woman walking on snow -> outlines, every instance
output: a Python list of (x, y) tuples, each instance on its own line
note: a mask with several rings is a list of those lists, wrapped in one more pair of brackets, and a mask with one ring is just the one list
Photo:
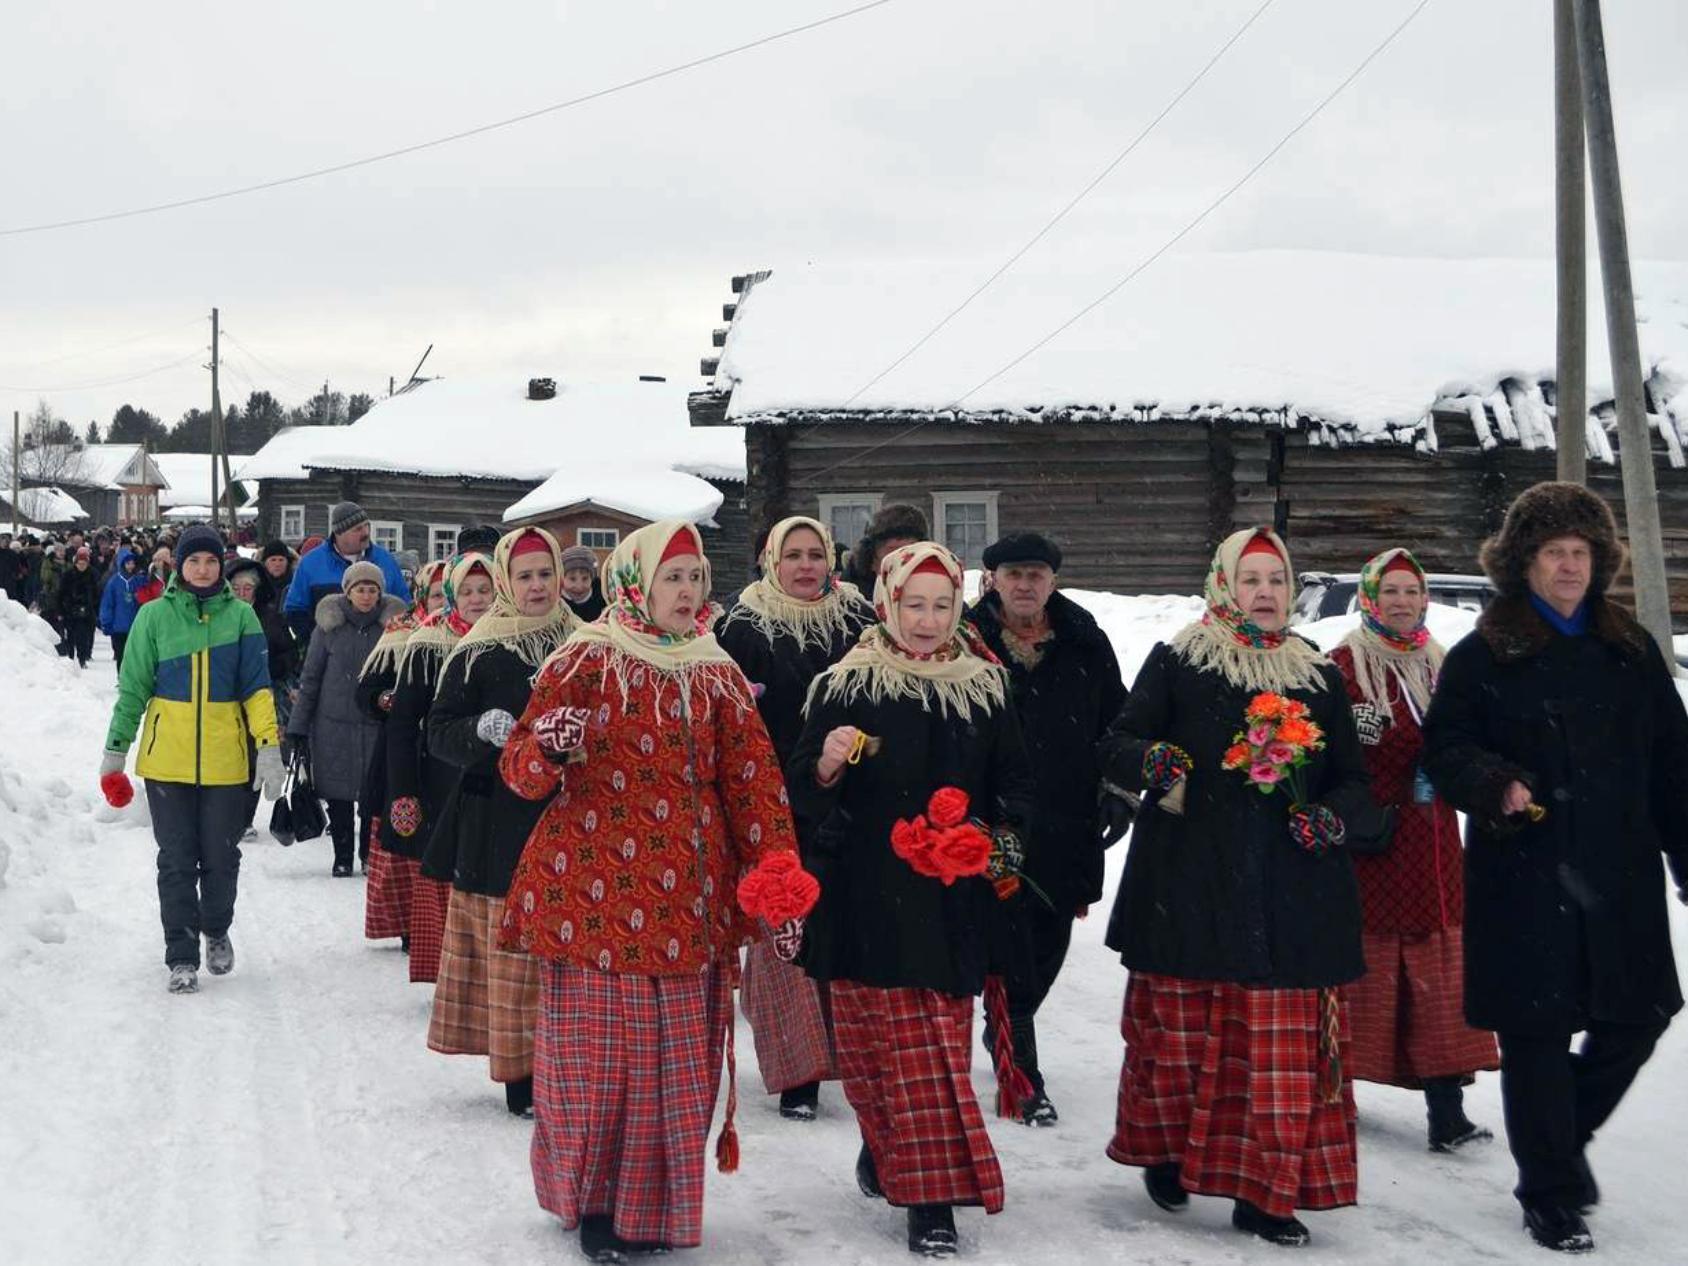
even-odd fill
[(939, 879), (931, 869), (916, 871), (903, 848), (904, 834), (943, 798), (960, 799), (988, 836), (991, 879), (1006, 882), (1024, 861), (1020, 845), (1033, 790), (1004, 669), (974, 654), (960, 636), (962, 567), (948, 550), (929, 541), (893, 549), (882, 561), (873, 599), (878, 622), (840, 662), (814, 681), (804, 727), (786, 768), (793, 804), (823, 890), (806, 930), (802, 961), (810, 977), (829, 985), (839, 1072), (864, 1138), (856, 1176), (863, 1193), (907, 1209), (909, 1251), (928, 1256), (952, 1256), (958, 1247), (952, 1207), (979, 1204), (990, 1214), (1003, 1208), (1004, 1180), (969, 1079), (974, 998), (984, 986), (999, 893), (984, 877)]
[(427, 843), (421, 873), (452, 884), (428, 1039), (429, 1048), (441, 1053), (487, 1055), (492, 1079), (504, 1085), (508, 1111), (525, 1116), (532, 1112), (533, 1033), (538, 983), (537, 965), (524, 954), (504, 952), (494, 943), (511, 874), (543, 807), (512, 793), (499, 777), (498, 759), (527, 703), (536, 671), (573, 630), (576, 622), (559, 600), (560, 572), (556, 539), (540, 528), (507, 533), (496, 546), (491, 570), (496, 592), (492, 607), (458, 643), (444, 663), (427, 723), (428, 754), (453, 767), (455, 781)]
[[(1126, 1047), (1109, 1157), (1142, 1168), (1151, 1199), (1169, 1213), (1185, 1210), (1190, 1192), (1234, 1199), (1233, 1225), (1278, 1245), (1304, 1245), (1310, 1236), (1294, 1212), (1354, 1204), (1356, 1197), (1355, 1119), (1338, 987), (1362, 974), (1359, 896), (1346, 844), (1348, 825), (1370, 820), (1366, 772), (1340, 675), (1312, 644), (1286, 630), (1294, 576), (1283, 541), (1266, 529), (1245, 529), (1225, 539), (1214, 556), (1206, 584), (1207, 613), (1151, 652), (1102, 748), (1106, 776), (1119, 786), (1150, 792), (1134, 832), (1106, 939), (1130, 970), (1122, 1026)], [(1299, 752), (1304, 762), (1286, 779), (1283, 767)]]
[[(794, 834), (777, 760), (743, 674), (709, 631), (718, 611), (707, 602), (710, 570), (695, 527), (667, 520), (633, 532), (607, 564), (608, 610), (549, 659), (499, 764), (507, 785), (545, 811), (523, 852), (504, 905), (503, 943), (540, 962), (541, 1002), (535, 1057), (534, 1181), (540, 1205), (581, 1230), (581, 1249), (594, 1261), (621, 1261), (627, 1252), (696, 1246), (701, 1240), (706, 1138), (718, 1088), (724, 1040), (730, 1043), (732, 968), (750, 927), (733, 900), (742, 875), (765, 858), (779, 854), (795, 871)], [(737, 1165), (731, 1085), (719, 1154), (723, 1170)], [(793, 951), (802, 908), (782, 933)]]
[(1464, 860), (1455, 810), (1436, 795), (1423, 768), (1423, 722), (1445, 653), (1423, 623), (1430, 599), (1423, 570), (1409, 551), (1395, 547), (1376, 556), (1363, 567), (1359, 587), (1360, 624), (1331, 654), (1351, 702), (1375, 801), (1393, 811), (1396, 823), (1389, 848), (1380, 855), (1355, 857), (1364, 923), (1362, 943), (1368, 973), (1345, 990), (1353, 1036), (1349, 1073), (1353, 1078), (1424, 1091), (1430, 1149), (1442, 1153), (1494, 1136), (1465, 1117), (1462, 1088), (1477, 1071), (1498, 1069), (1500, 1056), (1493, 1035), (1467, 1026), (1463, 1011)]
[[(275, 799), (284, 781), (268, 678), (264, 637), (251, 608), (233, 598), (222, 578), (222, 541), (215, 529), (195, 524), (183, 532), (176, 549), (177, 573), (160, 599), (141, 609), (132, 627), (101, 767), (101, 790), (116, 808), (127, 804), (134, 794), (123, 772), (128, 748), (139, 730), (143, 738), (135, 772), (144, 780), (158, 854), (158, 891), (171, 993), (195, 992), (203, 933), (207, 967), (216, 976), (232, 970), (234, 954), (228, 931), (233, 918), (240, 859), (239, 838), (248, 819), (254, 789)], [(255, 762), (249, 754), (249, 739), (257, 745)]]
[[(782, 765), (789, 758), (803, 727), (802, 711), (812, 680), (844, 656), (874, 619), (872, 608), (857, 589), (834, 576), (831, 532), (817, 520), (799, 516), (782, 520), (770, 530), (761, 558), (762, 577), (745, 588), (716, 629), (716, 636), (757, 690), (757, 706)], [(780, 1113), (791, 1120), (815, 1119), (820, 1081), (835, 1077), (831, 1038), (821, 988), (797, 966), (781, 961), (770, 942), (758, 941), (749, 947), (741, 984), (741, 1003), (754, 1035), (758, 1063), (767, 1092), (780, 1095)]]

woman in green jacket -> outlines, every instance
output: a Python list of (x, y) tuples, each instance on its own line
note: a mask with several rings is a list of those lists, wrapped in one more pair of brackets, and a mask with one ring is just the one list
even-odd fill
[(196, 992), (202, 932), (206, 940), (206, 965), (213, 975), (227, 974), (234, 962), (228, 931), (233, 915), (240, 858), (239, 839), (248, 820), (255, 790), (275, 799), (284, 784), (264, 633), (252, 608), (234, 598), (223, 576), (223, 541), (213, 528), (196, 524), (183, 532), (175, 551), (176, 572), (161, 597), (139, 609), (126, 646), (118, 692), (101, 766), (101, 787), (110, 803), (121, 808), (133, 795), (124, 771), (127, 750), (140, 732), (135, 773), (144, 780), (158, 852), (158, 888), (170, 992)]

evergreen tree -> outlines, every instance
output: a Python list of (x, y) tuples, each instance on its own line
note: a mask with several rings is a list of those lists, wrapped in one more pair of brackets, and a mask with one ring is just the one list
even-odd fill
[(116, 411), (107, 432), (107, 443), (145, 443), (156, 452), (168, 434), (167, 428), (156, 416), (145, 410), (125, 404)]
[(84, 438), (86, 444), (96, 445), (102, 443), (100, 428), (97, 420), (90, 420)]

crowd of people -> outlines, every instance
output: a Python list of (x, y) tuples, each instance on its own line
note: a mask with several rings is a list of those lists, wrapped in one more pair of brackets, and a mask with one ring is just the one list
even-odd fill
[[(485, 1059), (511, 1113), (531, 1118), (535, 1194), (597, 1262), (700, 1244), (708, 1138), (725, 1064), (727, 1088), (716, 1163), (738, 1166), (733, 997), (747, 1016), (765, 1089), (793, 1123), (814, 1122), (824, 1083), (837, 1081), (862, 1137), (854, 1176), (863, 1195), (904, 1210), (910, 1251), (941, 1258), (958, 1251), (956, 1207), (1002, 1211), (1008, 1187), (970, 1077), (977, 998), (1001, 1115), (1040, 1129), (1061, 1121), (1038, 1051), (1038, 1015), (1064, 963), (1074, 922), (1103, 898), (1104, 850), (1131, 837), (1106, 936), (1127, 970), (1112, 1160), (1140, 1169), (1149, 1200), (1176, 1215), (1196, 1196), (1230, 1199), (1236, 1228), (1280, 1246), (1310, 1242), (1301, 1214), (1357, 1202), (1356, 1078), (1423, 1094), (1429, 1149), (1449, 1153), (1493, 1138), (1464, 1112), (1463, 1087), (1497, 1067), (1525, 1227), (1546, 1248), (1591, 1249), (1586, 1214), (1600, 1199), (1587, 1151), (1682, 1001), (1668, 937), (1664, 861), (1688, 885), (1688, 720), (1659, 647), (1607, 593), (1624, 557), (1610, 510), (1581, 487), (1544, 483), (1521, 495), (1481, 558), (1499, 594), (1470, 635), (1446, 652), (1429, 633), (1427, 576), (1406, 545), (1382, 551), (1362, 571), (1359, 627), (1328, 654), (1289, 627), (1295, 575), (1286, 541), (1265, 527), (1235, 532), (1213, 554), (1201, 617), (1153, 650), (1129, 688), (1097, 622), (1057, 589), (1063, 554), (1043, 533), (1012, 532), (984, 551), (983, 594), (968, 607), (962, 567), (911, 506), (881, 510), (843, 571), (826, 525), (798, 515), (769, 526), (753, 583), (718, 608), (701, 537), (690, 524), (661, 521), (627, 535), (605, 561), (540, 529), (466, 530), (453, 557), (404, 576), (352, 502), (333, 507), (330, 537), (310, 552), (231, 560), (210, 527), (189, 527), (168, 548), (162, 591), (142, 599), (146, 540), (114, 560), (107, 591), (122, 622), (120, 689), (100, 771), (108, 799), (125, 802), (130, 744), (153, 811), (170, 990), (195, 991), (199, 964), (227, 973), (242, 834), (291, 772), (326, 800), (335, 877), (366, 871), (365, 935), (405, 945), (411, 980), (434, 986), (428, 1047)], [(82, 611), (58, 576), (54, 609)]]

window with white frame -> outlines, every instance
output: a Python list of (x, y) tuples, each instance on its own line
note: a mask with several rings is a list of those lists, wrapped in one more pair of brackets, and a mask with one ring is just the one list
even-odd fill
[(865, 533), (869, 522), (881, 507), (882, 493), (839, 493), (820, 495), (818, 518), (828, 526), (837, 545), (846, 549), (852, 549)]
[(429, 524), (429, 560), (433, 561), (449, 559), (456, 551), (456, 540), (460, 529), (458, 524)]
[(582, 546), (598, 550), (614, 550), (620, 544), (620, 534), (618, 529), (593, 528), (579, 528), (577, 532), (577, 543)]
[(371, 520), (371, 542), (394, 554), (402, 549), (403, 535), (403, 523), (399, 521)]
[(957, 556), (965, 567), (981, 567), (983, 550), (998, 536), (998, 493), (991, 491), (957, 491), (953, 492), (935, 492), (933, 527), (935, 538)]
[(280, 536), (284, 541), (299, 542), (304, 537), (305, 505), (285, 505), (280, 508)]

